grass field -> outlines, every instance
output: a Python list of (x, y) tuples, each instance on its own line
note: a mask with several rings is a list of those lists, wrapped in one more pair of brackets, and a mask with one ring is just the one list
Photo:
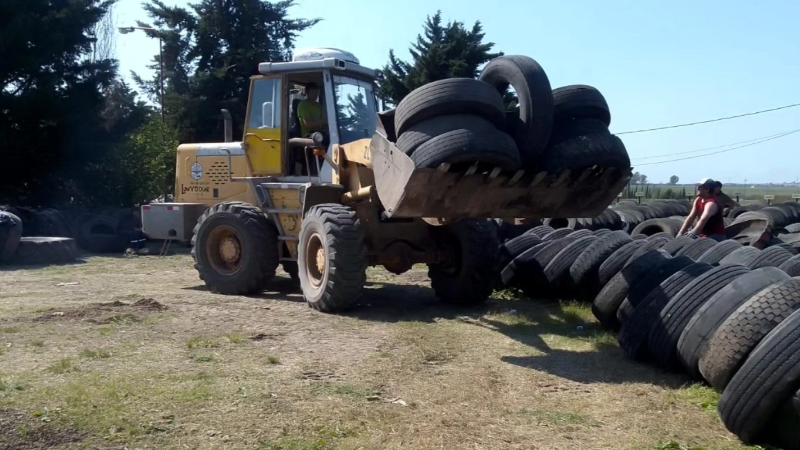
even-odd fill
[(108, 258), (91, 256), (78, 265), (0, 271), (0, 448), (205, 449), (319, 450), (326, 449), (676, 449), (696, 447), (724, 450), (744, 448), (722, 425), (714, 409), (719, 395), (680, 376), (626, 360), (613, 337), (599, 327), (586, 305), (567, 302), (543, 303), (500, 292), (484, 306), (464, 309), (444, 306), (432, 296), (424, 269), (415, 269), (397, 278), (379, 269), (370, 269), (368, 295), (357, 308), (343, 315), (320, 314), (308, 308), (291, 280), (281, 274), (270, 291), (255, 297), (217, 296), (204, 290), (187, 255), (165, 257)]
[[(775, 197), (772, 201), (773, 204), (787, 201), (797, 201), (791, 197), (794, 194), (800, 194), (800, 188), (787, 186), (751, 185), (726, 185), (723, 186), (723, 191), (735, 200), (737, 192), (740, 196), (740, 203), (744, 204), (757, 203), (765, 203), (764, 195), (772, 195)], [(647, 185), (652, 198), (659, 194), (661, 195), (657, 198), (669, 198), (667, 191), (671, 190), (677, 198), (684, 189), (687, 194), (695, 194), (695, 185), (685, 185), (651, 184)], [(635, 186), (630, 190), (633, 192), (640, 191), (644, 192), (646, 186)]]

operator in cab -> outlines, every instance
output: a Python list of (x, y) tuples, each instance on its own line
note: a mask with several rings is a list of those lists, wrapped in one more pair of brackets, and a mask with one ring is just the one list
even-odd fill
[[(697, 187), (698, 195), (693, 205), (691, 212), (686, 218), (677, 236), (685, 235), (692, 238), (701, 237), (708, 237), (720, 241), (726, 239), (725, 230), (725, 225), (722, 206), (718, 203), (718, 199), (716, 195), (717, 185), (713, 179), (705, 178), (699, 182)], [(695, 227), (691, 228), (696, 218), (697, 220)]]
[(301, 133), (302, 137), (308, 137), (315, 132), (320, 132), (327, 137), (328, 135), (328, 125), (324, 107), (318, 102), (320, 90), (317, 84), (312, 82), (305, 86), (306, 98), (298, 104), (297, 111), (297, 115), (300, 123)]

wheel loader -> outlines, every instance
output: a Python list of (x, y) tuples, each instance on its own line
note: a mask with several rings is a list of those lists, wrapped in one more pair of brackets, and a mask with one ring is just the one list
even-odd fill
[[(225, 142), (180, 145), (177, 150), (175, 202), (142, 206), (143, 231), (153, 239), (191, 240), (196, 269), (210, 291), (225, 294), (251, 295), (267, 289), (279, 265), (300, 282), (305, 301), (316, 310), (334, 312), (355, 304), (364, 292), (367, 266), (381, 266), (398, 275), (421, 263), (428, 265), (433, 291), (444, 301), (463, 304), (483, 302), (492, 293), (497, 240), (493, 217), (590, 217), (603, 211), (627, 182), (630, 172), (589, 169), (580, 173), (530, 173), (483, 167), (419, 167), (394, 144), (393, 110), (379, 111), (375, 90), (381, 72), (361, 66), (356, 56), (338, 49), (320, 48), (297, 52), (291, 62), (265, 62), (258, 65), (259, 74), (252, 78), (242, 141), (232, 142), (230, 114), (225, 114)], [(308, 85), (319, 86), (319, 101), (328, 122), (324, 130), (302, 136), (297, 113)]]

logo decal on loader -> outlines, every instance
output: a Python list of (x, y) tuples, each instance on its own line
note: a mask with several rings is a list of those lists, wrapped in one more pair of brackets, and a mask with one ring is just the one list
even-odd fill
[(197, 162), (196, 162), (191, 166), (190, 170), (191, 176), (194, 180), (199, 180), (203, 175), (203, 168), (201, 164)]

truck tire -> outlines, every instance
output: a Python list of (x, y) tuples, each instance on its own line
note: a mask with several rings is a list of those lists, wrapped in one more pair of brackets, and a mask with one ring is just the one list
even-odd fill
[(795, 311), (773, 329), (753, 350), (725, 389), (718, 403), (718, 411), (725, 426), (747, 444), (752, 444), (760, 441), (759, 435), (780, 405), (794, 394), (800, 384), (800, 312)]
[(662, 247), (662, 249), (668, 252), (672, 256), (674, 256), (685, 247), (695, 242), (695, 240), (689, 237), (685, 236), (679, 236)]
[(7, 211), (0, 211), (0, 263), (7, 262), (12, 258), (18, 247), (23, 231), (23, 224), (19, 217)]
[(20, 241), (15, 253), (10, 261), (11, 264), (26, 265), (38, 265), (61, 264), (72, 262), (76, 259), (77, 251), (74, 239), (70, 238), (54, 237), (22, 237)]
[(782, 321), (792, 313), (800, 308), (800, 279), (792, 278), (771, 285), (752, 296), (727, 317), (710, 339), (705, 354), (700, 358), (699, 369), (704, 379), (720, 392), (724, 390), (730, 380), (758, 343)]
[(429, 275), (432, 289), (440, 299), (448, 303), (464, 305), (478, 304), (486, 301), (493, 291), (494, 283), (494, 271), (499, 247), (495, 229), (486, 221), (465, 219), (440, 227), (432, 227), (432, 234), (438, 244), (453, 257), (441, 263), (429, 265)]
[(472, 78), (448, 78), (426, 84), (412, 91), (397, 106), (395, 116), (395, 128), (399, 139), (405, 131), (414, 125), (436, 116), (460, 114), (470, 114), (483, 117), (494, 124), (501, 124), (505, 118), (505, 112), (502, 98), (492, 85)]
[(645, 235), (651, 236), (657, 233), (666, 233), (671, 237), (675, 237), (683, 224), (671, 219), (650, 219), (638, 225), (630, 235), (646, 234)]
[(595, 119), (582, 119), (562, 118), (553, 122), (553, 129), (547, 145), (554, 146), (566, 140), (583, 136), (588, 136), (598, 134), (609, 134), (608, 127), (602, 121)]
[(569, 270), (570, 277), (574, 286), (578, 289), (578, 294), (585, 300), (590, 300), (594, 299), (602, 287), (599, 278), (599, 268), (614, 252), (632, 241), (630, 237), (627, 233), (620, 231), (615, 232), (611, 232), (607, 235), (600, 238), (584, 249)]
[(794, 223), (786, 226), (784, 229), (787, 233), (800, 233), (800, 223)]
[(312, 206), (303, 219), (298, 246), (298, 259), (299, 279), (305, 300), (311, 308), (323, 312), (334, 312), (346, 310), (360, 300), (363, 294), (366, 277), (367, 260), (364, 230), (354, 210), (349, 207), (338, 204), (329, 203)]
[(722, 265), (700, 275), (673, 296), (662, 310), (652, 326), (648, 339), (648, 351), (655, 361), (667, 369), (677, 369), (680, 365), (677, 354), (677, 343), (686, 325), (699, 308), (718, 291), (740, 276), (750, 272), (746, 267), (738, 265)]
[(643, 255), (653, 250), (658, 250), (662, 248), (672, 240), (666, 237), (656, 237), (654, 238), (648, 238), (644, 240), (644, 245), (631, 255), (624, 267), (630, 265), (637, 260)]
[(603, 95), (596, 88), (586, 85), (571, 85), (557, 88), (552, 91), (554, 110), (553, 114), (555, 119), (595, 119), (601, 122), (605, 127), (609, 127), (611, 119), (609, 107)]
[(789, 259), (779, 266), (779, 268), (791, 276), (794, 277), (800, 276), (800, 254)]
[(611, 279), (600, 292), (595, 299), (592, 306), (592, 312), (604, 327), (614, 330), (619, 329), (620, 325), (617, 315), (618, 309), (627, 296), (632, 286), (636, 285), (644, 276), (664, 264), (671, 259), (668, 254), (659, 250), (652, 250), (636, 260), (633, 264), (624, 268)]
[(711, 265), (704, 263), (695, 263), (684, 267), (662, 282), (645, 297), (630, 315), (629, 320), (622, 325), (619, 335), (619, 344), (628, 357), (635, 360), (640, 360), (644, 359), (647, 341), (651, 328), (661, 311), (671, 299), (675, 295), (695, 278), (712, 269)]
[(553, 124), (553, 116), (554, 100), (549, 80), (544, 70), (536, 61), (529, 57), (517, 55), (509, 55), (493, 58), (482, 70), (480, 80), (494, 86), (499, 93), (504, 93), (510, 84), (517, 96), (519, 104), (519, 117), (524, 126), (516, 137), (523, 165), (527, 167), (537, 163), (547, 144)]
[(579, 224), (577, 218), (546, 218), (542, 224), (552, 227), (554, 229), (562, 229), (567, 228), (572, 230), (579, 229)]
[(544, 269), (544, 275), (553, 291), (558, 293), (563, 297), (576, 291), (578, 286), (573, 283), (569, 276), (570, 267), (572, 266), (587, 247), (590, 246), (600, 238), (591, 235), (576, 239), (557, 254)]
[(700, 256), (697, 260), (699, 262), (705, 262), (712, 265), (718, 265), (722, 259), (734, 251), (742, 247), (741, 243), (731, 240), (726, 240), (716, 244)]
[(520, 157), (516, 145), (511, 137), (498, 130), (459, 129), (447, 132), (431, 139), (418, 147), (411, 156), (417, 167), (423, 167), (434, 168), (443, 163), (449, 163), (454, 166), (462, 166), (466, 167), (475, 163), (482, 163), (489, 167), (499, 167), (504, 170), (515, 171), (520, 168)]
[(127, 240), (117, 232), (118, 220), (112, 217), (104, 215), (97, 215), (83, 222), (80, 229), (77, 240), (78, 246), (92, 253), (120, 253), (124, 252), (128, 244)]
[(688, 245), (679, 251), (675, 256), (680, 256), (684, 255), (692, 258), (696, 260), (698, 259), (707, 251), (718, 244), (718, 242), (714, 240), (709, 238), (702, 237), (697, 239), (693, 243)]
[(579, 171), (594, 166), (606, 168), (613, 168), (626, 169), (630, 168), (630, 160), (623, 142), (617, 136), (611, 135), (596, 134), (587, 136), (581, 136), (566, 140), (556, 145), (547, 148), (541, 162), (541, 166), (547, 173), (558, 173), (564, 170)]
[(498, 255), (498, 271), (500, 271), (509, 263), (521, 254), (534, 246), (540, 244), (543, 240), (534, 234), (523, 234), (500, 245)]
[(748, 246), (743, 246), (743, 247), (735, 250), (726, 256), (720, 261), (720, 265), (737, 264), (747, 266), (761, 253), (761, 250)]
[(553, 244), (553, 242), (543, 242), (530, 248), (518, 256), (503, 268), (500, 275), (500, 280), (501, 286), (510, 287), (515, 287), (519, 288), (522, 281), (526, 277), (536, 276), (541, 273), (539, 263), (532, 258), (542, 249)]
[(200, 278), (212, 292), (230, 295), (248, 295), (261, 292), (273, 277), (279, 263), (278, 240), (277, 231), (260, 210), (254, 206), (243, 202), (223, 202), (209, 208), (199, 217), (193, 231), (191, 252)]
[(576, 230), (569, 228), (560, 228), (553, 231), (542, 237), (542, 241), (545, 242), (555, 241), (563, 238), (572, 234)]
[(682, 332), (678, 342), (678, 353), (679, 359), (689, 374), (696, 379), (701, 379), (702, 375), (699, 370), (699, 361), (705, 354), (708, 347), (708, 342), (719, 327), (733, 312), (753, 295), (773, 284), (791, 278), (782, 271), (774, 267), (766, 267), (761, 269), (756, 269), (739, 277), (713, 295), (691, 318)]
[(544, 238), (546, 235), (554, 230), (553, 228), (547, 225), (539, 225), (526, 232), (525, 234), (534, 234), (538, 236), (540, 238)]
[(638, 250), (642, 246), (646, 244), (646, 241), (642, 240), (633, 240), (617, 250), (607, 259), (603, 263), (598, 270), (598, 276), (600, 284), (604, 287), (623, 267), (632, 254)]
[(635, 285), (631, 287), (626, 298), (623, 302), (618, 310), (617, 317), (623, 327), (636, 307), (647, 297), (652, 290), (657, 288), (665, 280), (677, 272), (695, 263), (694, 259), (684, 256), (677, 256), (644, 275)]
[(399, 149), (408, 155), (412, 155), (419, 146), (432, 139), (448, 132), (461, 129), (474, 130), (487, 133), (490, 133), (497, 130), (493, 124), (482, 117), (474, 115), (457, 114), (455, 115), (445, 115), (431, 118), (418, 123), (412, 126), (399, 137), (396, 144)]
[(606, 228), (603, 228), (599, 229), (594, 229), (596, 230), (591, 233), (595, 236), (598, 237), (603, 237), (613, 232), (614, 232), (614, 230)]
[(763, 250), (746, 265), (752, 270), (758, 269), (764, 267), (777, 267), (788, 260), (793, 256), (790, 252), (780, 247), (775, 246), (773, 247), (769, 247)]

